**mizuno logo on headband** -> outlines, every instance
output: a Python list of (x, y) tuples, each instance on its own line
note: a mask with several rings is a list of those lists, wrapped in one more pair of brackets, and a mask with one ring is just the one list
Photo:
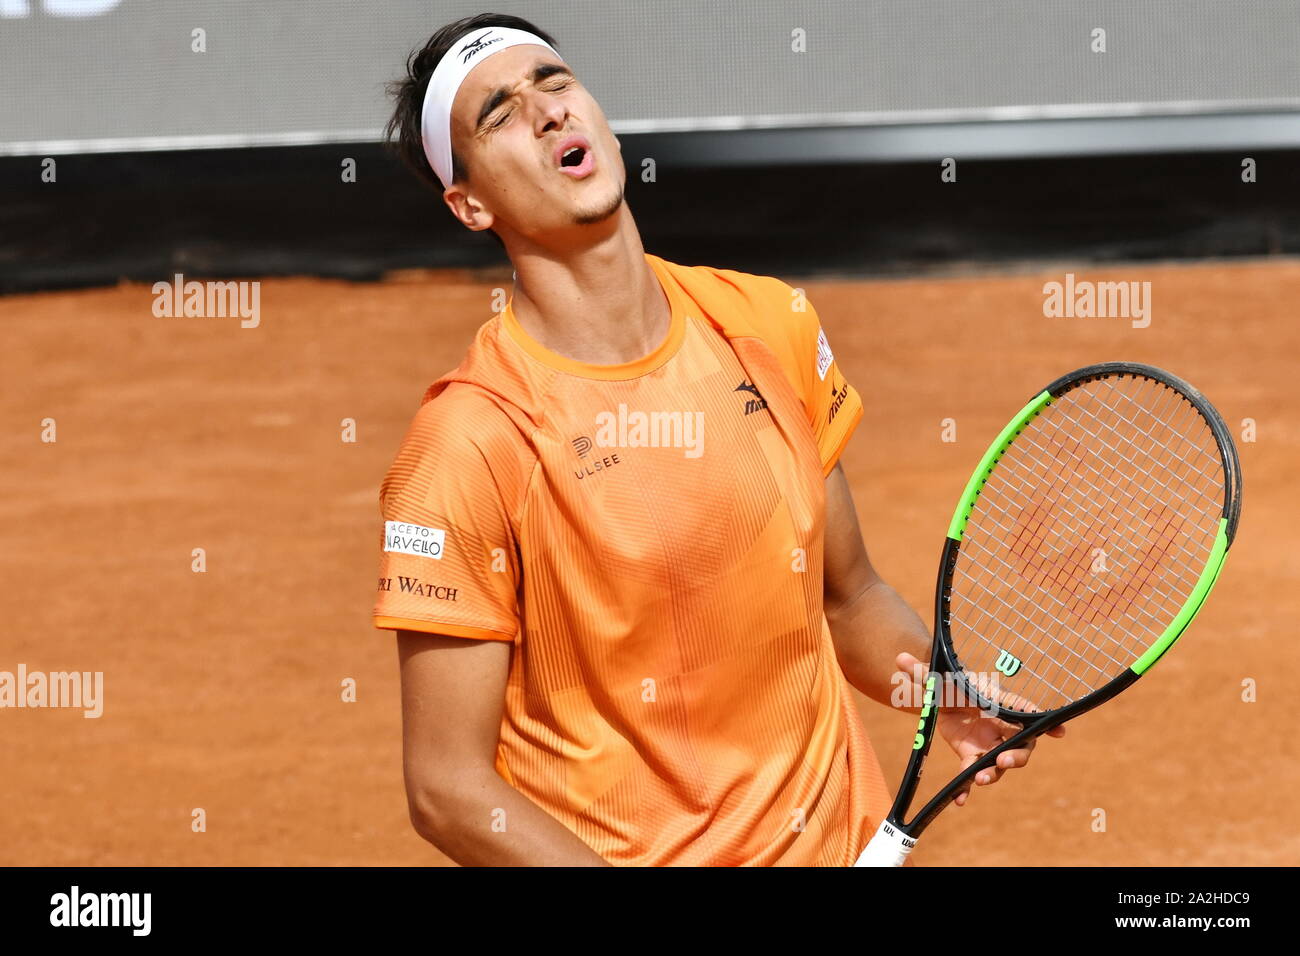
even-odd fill
[(466, 63), (475, 55), (483, 50), (490, 45), (501, 41), (504, 37), (495, 37), (494, 39), (484, 42), (484, 38), (490, 34), (486, 33), (460, 49), (460, 53), (464, 53), (461, 62)]

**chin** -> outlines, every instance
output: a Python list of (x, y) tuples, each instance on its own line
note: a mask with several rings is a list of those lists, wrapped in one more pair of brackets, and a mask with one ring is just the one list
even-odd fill
[(621, 187), (611, 191), (602, 201), (589, 203), (586, 208), (578, 212), (575, 216), (575, 223), (583, 225), (595, 224), (604, 221), (617, 214), (623, 203), (623, 191)]

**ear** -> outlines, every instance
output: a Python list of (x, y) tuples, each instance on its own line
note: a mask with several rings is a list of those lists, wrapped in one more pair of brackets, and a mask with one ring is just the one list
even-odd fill
[(480, 231), (491, 228), (494, 222), (494, 216), (473, 199), (461, 188), (454, 185), (447, 188), (443, 195), (444, 202), (452, 212), (453, 216), (471, 231)]

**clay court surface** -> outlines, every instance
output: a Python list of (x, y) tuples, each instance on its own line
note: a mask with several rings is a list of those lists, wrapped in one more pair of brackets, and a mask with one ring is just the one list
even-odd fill
[[(1, 298), (0, 415), (0, 600), (3, 606), (0, 670), (104, 671), (105, 711), (99, 720), (68, 710), (0, 710), (0, 864), (164, 865), (434, 864), (447, 862), (410, 829), (402, 787), (397, 673), (393, 634), (369, 626), (377, 565), (378, 485), (428, 382), (456, 364), (511, 274), (419, 273), (372, 285), (292, 278), (262, 282), (260, 328), (242, 330), (237, 319), (154, 318), (149, 285)], [(1257, 441), (1240, 442), (1245, 506), (1238, 538), (1211, 601), (1179, 645), (1136, 687), (1039, 746), (1032, 764), (939, 818), (915, 854), (919, 865), (1300, 864), (1300, 699), (1294, 682), (1300, 595), (1296, 478), (1299, 467), (1300, 262), (1040, 268), (1009, 275), (887, 281), (781, 279), (809, 290), (843, 371), (862, 393), (867, 412), (844, 457), (870, 551), (879, 569), (930, 622), (935, 565), (954, 502), (989, 439), (1027, 399), (1060, 373), (1097, 361), (1121, 359), (1159, 364), (1201, 387), (1240, 440), (1242, 419), (1256, 420)], [(1042, 285), (1070, 271), (1080, 279), (1151, 281), (1152, 324), (1135, 330), (1127, 319), (1044, 318)], [(892, 788), (900, 777), (914, 718), (863, 702), (862, 713)], [(920, 789), (928, 795), (956, 763), (938, 746)], [(957, 419), (957, 443), (939, 440), (944, 418)], [(44, 418), (57, 421), (57, 443), (39, 440)], [(207, 572), (191, 571), (192, 549), (206, 549)], [(191, 832), (193, 809), (206, 811), (206, 833)], [(346, 678), (357, 681), (357, 702), (340, 700)], [(356, 443), (341, 441), (344, 419), (356, 420)], [(1245, 680), (1257, 681), (1257, 702), (1242, 702)], [(1106, 811), (1106, 833), (1092, 831), (1094, 809)]]

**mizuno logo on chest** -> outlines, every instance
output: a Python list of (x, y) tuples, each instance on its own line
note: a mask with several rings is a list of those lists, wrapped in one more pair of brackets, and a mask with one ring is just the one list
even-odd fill
[(744, 414), (748, 415), (754, 412), (767, 408), (768, 404), (759, 391), (757, 387), (745, 379), (733, 390), (737, 392), (745, 392), (753, 396), (746, 400)]

